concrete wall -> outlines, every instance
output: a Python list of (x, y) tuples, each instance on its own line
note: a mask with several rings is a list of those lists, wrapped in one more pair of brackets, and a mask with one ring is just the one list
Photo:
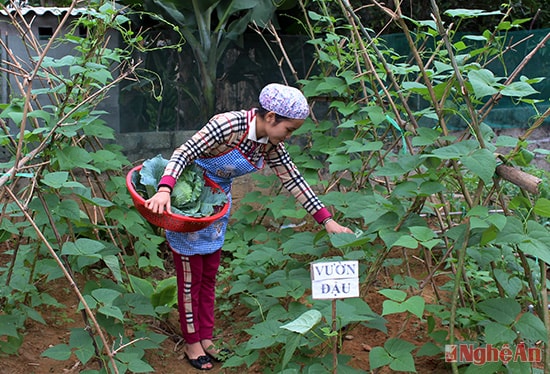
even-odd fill
[[(180, 131), (176, 132), (149, 132), (116, 134), (116, 143), (123, 147), (125, 154), (131, 162), (137, 163), (160, 154), (165, 158), (169, 158), (175, 148), (179, 146), (195, 133), (193, 131)], [(528, 140), (530, 150), (539, 149), (543, 149), (550, 150), (550, 126), (541, 126), (532, 133)], [(494, 130), (497, 136), (506, 135), (514, 137), (519, 137), (525, 134), (526, 128), (504, 128)], [(550, 171), (550, 164), (544, 155), (536, 154), (534, 162), (539, 168)], [(499, 149), (499, 152), (504, 154), (509, 150), (505, 149)]]
[(151, 132), (125, 133), (116, 135), (116, 143), (123, 147), (125, 154), (131, 162), (138, 163), (142, 161), (153, 157), (159, 154), (168, 159), (171, 155), (175, 148), (184, 143), (190, 137), (194, 134), (194, 131), (179, 131), (177, 132)]

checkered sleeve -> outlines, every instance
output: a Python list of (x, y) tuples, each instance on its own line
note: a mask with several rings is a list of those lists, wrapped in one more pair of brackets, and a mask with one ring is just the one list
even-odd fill
[(185, 168), (188, 165), (197, 158), (202, 157), (211, 157), (232, 147), (231, 140), (234, 136), (246, 123), (237, 112), (217, 114), (201, 129), (188, 140), (174, 151), (165, 169), (163, 176), (160, 181), (159, 185), (165, 185), (173, 188), (179, 176)]
[(278, 143), (280, 144), (269, 151), (266, 156), (266, 162), (278, 177), (281, 181), (283, 185), (314, 218), (318, 223), (322, 223), (325, 219), (331, 217), (330, 213), (319, 199), (315, 193), (301, 174), (291, 159), (283, 143)]

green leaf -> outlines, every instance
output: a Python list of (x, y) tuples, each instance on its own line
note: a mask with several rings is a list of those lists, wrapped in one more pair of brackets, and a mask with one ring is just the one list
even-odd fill
[(342, 95), (348, 90), (348, 86), (345, 80), (337, 77), (325, 77), (321, 83), (317, 86), (318, 94), (323, 93), (332, 93), (336, 92), (338, 95)]
[(492, 152), (486, 149), (478, 149), (471, 154), (467, 156), (460, 158), (460, 161), (471, 171), (476, 175), (482, 179), (487, 185), (491, 184), (496, 168), (496, 160)]
[(130, 284), (131, 282), (132, 287), (136, 292), (141, 294), (147, 297), (151, 297), (154, 291), (154, 288), (150, 281), (138, 277), (131, 274), (129, 274)]
[(515, 373), (512, 371), (506, 371), (503, 365), (500, 361), (496, 362), (489, 362), (482, 365), (478, 364), (472, 363), (468, 366), (464, 372), (464, 374), (478, 374), (497, 373), (510, 372)]
[(93, 137), (95, 136), (101, 139), (110, 139), (115, 140), (115, 130), (112, 128), (105, 125), (100, 119), (92, 117), (93, 121), (88, 121), (88, 125), (83, 128), (84, 133), (89, 136)]
[(155, 369), (147, 363), (140, 359), (132, 359), (128, 364), (128, 370), (132, 373), (150, 373), (155, 371)]
[(521, 148), (519, 152), (514, 155), (513, 160), (518, 166), (528, 166), (534, 158), (535, 157), (534, 153), (527, 149), (523, 148)]
[(124, 317), (122, 311), (118, 307), (110, 305), (105, 305), (107, 306), (103, 306), (98, 309), (98, 312), (105, 315), (109, 317), (113, 317), (121, 321), (124, 321)]
[(442, 353), (442, 348), (434, 343), (429, 341), (424, 344), (421, 347), (416, 353), (417, 358), (418, 357), (427, 356), (436, 356)]
[[(336, 330), (355, 322), (360, 322), (367, 327), (387, 333), (386, 320), (372, 310), (366, 302), (360, 298), (336, 299), (336, 308), (338, 315)], [(325, 320), (330, 320), (332, 317), (332, 304), (326, 300), (313, 300), (313, 307), (319, 309), (323, 315)]]
[(281, 326), (281, 328), (298, 333), (302, 335), (309, 331), (322, 320), (322, 315), (319, 311), (312, 309), (304, 313), (292, 322), (286, 324)]
[(339, 101), (333, 101), (330, 105), (331, 108), (336, 108), (340, 114), (344, 116), (348, 116), (352, 114), (358, 110), (360, 106), (353, 102), (346, 103)]
[(485, 326), (485, 335), (486, 343), (495, 345), (501, 343), (512, 343), (517, 337), (516, 333), (511, 329), (507, 326), (494, 322), (488, 322)]
[(120, 157), (117, 157), (117, 154), (109, 150), (101, 149), (91, 154), (93, 158), (94, 165), (102, 170), (120, 170), (124, 167), (126, 163), (124, 159)]
[(506, 135), (501, 135), (496, 139), (495, 146), (498, 147), (515, 147), (518, 143), (518, 138)]
[(311, 232), (307, 231), (308, 232), (299, 232), (294, 234), (287, 240), (280, 245), (283, 250), (283, 254), (305, 254), (312, 255), (317, 254), (319, 250), (314, 244), (315, 234)]
[(396, 357), (406, 353), (410, 353), (410, 352), (417, 347), (412, 343), (399, 338), (389, 338), (384, 344), (385, 349), (389, 352), (391, 356)]
[(550, 200), (542, 197), (538, 199), (537, 200), (534, 207), (534, 213), (540, 216), (545, 217), (550, 217)]
[(515, 97), (523, 97), (538, 93), (529, 83), (525, 82), (514, 82), (502, 89), (500, 93), (504, 96)]
[(397, 239), (393, 244), (392, 247), (403, 247), (412, 249), (416, 249), (418, 246), (418, 241), (414, 238), (408, 235), (403, 235)]
[(394, 301), (401, 302), (405, 300), (407, 296), (407, 293), (401, 290), (387, 289), (383, 289), (378, 291), (379, 293), (383, 295), (389, 299)]
[(518, 244), (518, 248), (526, 254), (530, 255), (549, 264), (550, 264), (550, 251), (548, 251), (548, 244), (550, 241), (550, 232), (546, 227), (535, 221), (529, 220), (527, 223), (526, 234), (522, 236), (521, 240)]
[(78, 65), (71, 65), (69, 69), (69, 75), (72, 77), (77, 74), (84, 73), (86, 70), (86, 68), (82, 66)]
[(46, 124), (51, 125), (50, 122), (51, 122), (53, 118), (52, 114), (46, 111), (38, 109), (39, 110), (34, 110), (29, 112), (28, 115), (29, 118), (38, 118), (43, 120)]
[[(388, 229), (387, 230), (388, 225), (385, 223), (382, 229), (380, 229), (379, 234), (380, 237), (383, 241), (386, 247), (389, 248), (393, 247), (395, 242), (400, 238), (403, 236), (407, 236), (409, 234), (405, 234), (402, 232), (395, 232), (394, 230)], [(379, 222), (375, 220), (377, 223)]]
[(68, 360), (71, 356), (72, 352), (69, 346), (65, 344), (60, 344), (49, 348), (42, 353), (41, 356), (50, 358), (56, 360), (60, 361), (64, 361)]
[(410, 352), (417, 347), (413, 344), (404, 340), (397, 338), (390, 338), (385, 342), (384, 347), (393, 359), (389, 366), (391, 370), (392, 369), (396, 371), (412, 372), (416, 372), (413, 356)]
[(73, 242), (68, 242), (64, 243), (62, 249), (61, 253), (64, 255), (87, 255), (98, 256), (98, 252), (99, 252), (105, 248), (105, 245), (98, 241), (93, 240), (85, 238), (81, 238)]
[(443, 13), (451, 17), (468, 18), (483, 16), (503, 15), (501, 11), (490, 11), (479, 9), (449, 9)]
[(391, 314), (396, 314), (405, 312), (407, 310), (403, 303), (399, 303), (392, 300), (385, 300), (383, 303), (383, 307), (382, 316), (388, 315)]
[(81, 211), (79, 206), (77, 202), (73, 200), (64, 200), (53, 210), (54, 214), (58, 216), (67, 218), (73, 221), (80, 221), (81, 217)]
[(487, 221), (494, 226), (497, 230), (501, 231), (505, 226), (507, 222), (507, 216), (506, 216), (502, 214), (491, 214), (491, 215), (487, 217)]
[(67, 180), (70, 173), (66, 172), (50, 172), (52, 173), (45, 174), (41, 180), (41, 182), (51, 187), (58, 189), (62, 187)]
[(511, 298), (515, 298), (523, 288), (522, 280), (512, 274), (508, 273), (501, 269), (494, 269), (494, 274), (495, 278), (504, 290), (506, 292), (507, 296)]
[(156, 290), (151, 297), (151, 301), (154, 306), (164, 306), (173, 307), (177, 302), (177, 282), (175, 277), (170, 277), (160, 282)]
[(122, 283), (122, 275), (120, 265), (118, 258), (114, 255), (106, 255), (102, 257), (102, 259), (107, 266), (111, 271), (111, 272), (116, 280), (120, 283)]
[(442, 241), (441, 239), (431, 239), (433, 240), (424, 241), (419, 244), (429, 250), (430, 250), (437, 245), (443, 242)]
[(354, 234), (344, 233), (334, 234), (330, 235), (330, 240), (332, 245), (337, 248), (356, 247), (360, 247), (364, 245), (373, 241), (377, 237), (374, 235), (358, 236)]
[(23, 109), (22, 102), (18, 99), (14, 99), (8, 106), (1, 111), (0, 112), (0, 118), (10, 118), (16, 124), (20, 124), (23, 118)]
[(391, 369), (397, 372), (416, 372), (413, 355), (409, 353), (407, 353), (399, 356), (392, 361), (389, 366), (390, 368)]
[(339, 171), (348, 170), (354, 172), (356, 172), (360, 170), (362, 166), (362, 163), (360, 159), (352, 159), (351, 161), (349, 155), (336, 154), (334, 155), (330, 155), (327, 160), (329, 164), (329, 173), (335, 173)]
[(60, 170), (71, 170), (76, 168), (80, 168), (87, 169), (95, 171), (99, 173), (100, 170), (90, 164), (92, 157), (89, 152), (84, 149), (79, 147), (69, 146), (58, 148), (55, 151), (55, 160), (57, 161)]
[(412, 226), (408, 228), (411, 232), (412, 236), (421, 242), (427, 241), (432, 239), (437, 236), (436, 235), (433, 231), (433, 230), (427, 227), (423, 226)]
[(0, 342), (0, 352), (1, 352), (8, 355), (14, 355), (18, 354), (19, 350), (22, 345), (24, 341), (24, 337), (23, 335), (19, 335), (17, 336), (7, 336), (7, 338), (1, 339)]
[(478, 308), (486, 314), (487, 316), (495, 321), (505, 325), (508, 325), (514, 322), (516, 318), (521, 311), (521, 305), (516, 301), (512, 299), (506, 298), (496, 298), (492, 299), (488, 299), (478, 303)]
[(154, 317), (158, 317), (152, 304), (150, 299), (138, 293), (124, 293), (123, 296), (123, 302), (126, 304), (133, 314)]
[(384, 348), (380, 347), (375, 347), (370, 351), (369, 355), (370, 369), (372, 370), (389, 364), (392, 362), (392, 358)]
[(255, 350), (270, 347), (277, 343), (276, 338), (280, 333), (280, 322), (273, 320), (268, 320), (256, 324), (250, 328), (245, 330), (251, 337), (246, 344), (246, 350)]
[(104, 85), (108, 82), (112, 80), (112, 74), (106, 69), (102, 69), (100, 70), (93, 71), (89, 70), (87, 71), (86, 76), (95, 80)]
[(418, 127), (417, 132), (418, 136), (412, 137), (412, 145), (416, 147), (423, 146), (432, 145), (439, 137), (441, 132), (434, 129), (423, 127)]
[(57, 68), (78, 65), (78, 62), (75, 56), (66, 55), (58, 59), (52, 58), (53, 57), (48, 57), (44, 58), (42, 62), (41, 67), (52, 67)]
[[(464, 156), (468, 155), (475, 150), (479, 148), (479, 142), (475, 140), (466, 140), (433, 150), (431, 155), (442, 159), (458, 159)], [(421, 157), (425, 158), (431, 156), (429, 155), (422, 155)]]
[(8, 315), (0, 315), (0, 336), (5, 336), (18, 337), (19, 335), (17, 329), (17, 324), (18, 318), (17, 316), (6, 314)]
[(346, 147), (342, 147), (347, 154), (352, 153), (357, 153), (375, 151), (382, 149), (383, 145), (383, 142), (377, 141), (367, 141), (366, 139), (362, 139), (362, 141), (352, 140), (344, 141), (344, 144), (346, 144)]
[(499, 243), (516, 244), (522, 242), (525, 236), (523, 230), (523, 223), (516, 217), (511, 216), (507, 218), (507, 222), (503, 229), (501, 229), (496, 238), (498, 244)]
[(381, 107), (377, 106), (367, 106), (366, 108), (362, 108), (361, 111), (366, 111), (370, 120), (371, 120), (374, 125), (379, 125), (385, 121), (386, 117), (384, 111)]
[(33, 308), (26, 305), (21, 305), (20, 307), (26, 316), (36, 321), (45, 325), (47, 323), (46, 322), (40, 313), (40, 309), (33, 309)]
[(300, 343), (301, 339), (301, 335), (297, 334), (287, 340), (284, 346), (284, 354), (282, 360), (282, 368), (283, 370), (290, 361), (294, 355), (294, 354)]
[(404, 169), (402, 165), (397, 162), (388, 162), (382, 167), (378, 168), (375, 172), (377, 176), (400, 177), (407, 173), (409, 171)]
[(419, 190), (419, 195), (422, 196), (428, 196), (433, 195), (437, 193), (445, 191), (445, 187), (442, 183), (433, 181), (425, 181), (420, 185)]
[(484, 69), (478, 70), (473, 70), (468, 73), (468, 79), (471, 84), (475, 94), (476, 98), (482, 98), (486, 96), (491, 96), (497, 93), (500, 86), (497, 82), (493, 74), (490, 70)]
[(89, 203), (89, 204), (101, 207), (111, 207), (115, 205), (114, 203), (108, 200), (101, 198), (95, 197), (89, 198), (79, 194), (77, 194), (78, 196), (82, 198), (83, 202)]
[(535, 315), (531, 313), (524, 313), (515, 324), (514, 327), (519, 333), (521, 337), (531, 340), (533, 343), (540, 340), (547, 343), (547, 336), (546, 329), (542, 320)]
[(413, 296), (403, 302), (403, 305), (406, 309), (408, 311), (416, 316), (421, 319), (423, 315), (425, 307), (425, 301), (423, 297), (419, 296)]
[(79, 360), (85, 365), (95, 354), (95, 349), (93, 344), (93, 340), (88, 332), (81, 328), (74, 328), (71, 332), (69, 344), (72, 349)]
[(402, 85), (403, 89), (409, 91), (420, 94), (425, 94), (429, 93), (427, 88), (424, 84), (417, 82), (403, 82)]
[(403, 181), (405, 182), (398, 183), (395, 187), (392, 192), (392, 195), (396, 197), (401, 197), (408, 198), (417, 196), (418, 192), (417, 191), (417, 187), (418, 187), (417, 183), (409, 181)]
[(112, 305), (114, 300), (120, 296), (121, 296), (121, 292), (118, 291), (113, 289), (105, 288), (99, 288), (92, 291), (91, 294), (98, 302), (104, 305)]

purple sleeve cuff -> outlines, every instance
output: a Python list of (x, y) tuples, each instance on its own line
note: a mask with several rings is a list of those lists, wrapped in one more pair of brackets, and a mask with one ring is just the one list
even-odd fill
[(313, 218), (320, 224), (326, 219), (332, 217), (331, 213), (324, 207), (325, 208), (322, 208), (314, 214), (313, 213)]
[(170, 188), (172, 190), (176, 183), (176, 179), (171, 176), (166, 175), (168, 176), (163, 176), (160, 180), (158, 187), (162, 186), (166, 186)]

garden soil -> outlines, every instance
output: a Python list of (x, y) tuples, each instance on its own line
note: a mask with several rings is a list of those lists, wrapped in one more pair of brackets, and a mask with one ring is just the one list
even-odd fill
[[(0, 374), (76, 374), (84, 369), (74, 357), (67, 361), (58, 361), (43, 357), (40, 354), (50, 346), (68, 342), (71, 328), (84, 327), (82, 315), (77, 310), (78, 301), (74, 293), (70, 292), (66, 280), (51, 281), (44, 291), (56, 296), (65, 308), (47, 308), (40, 310), (46, 322), (46, 325), (30, 320), (26, 326), (24, 342), (17, 355), (7, 356), (0, 356)], [(147, 352), (146, 361), (155, 368), (155, 373), (168, 374), (198, 373), (202, 372), (191, 367), (183, 356), (183, 344), (177, 332), (178, 320), (175, 311), (163, 326), (150, 321), (150, 328), (157, 332), (168, 336), (159, 350)], [(383, 345), (388, 336), (381, 332), (358, 325), (346, 333), (341, 353), (351, 356), (350, 366), (369, 372), (369, 350), (373, 347)], [(415, 317), (405, 321), (402, 315), (386, 316), (389, 337), (398, 334), (402, 338), (420, 346), (427, 340), (426, 324), (421, 322)], [(243, 307), (232, 311), (231, 320), (225, 320), (222, 316), (218, 316), (216, 329), (218, 339), (241, 342), (247, 338), (246, 333), (236, 327), (234, 321), (242, 321), (245, 329), (248, 311)], [(418, 373), (449, 373), (449, 369), (441, 359), (431, 358), (423, 358), (415, 362)], [(376, 313), (381, 313), (384, 297), (373, 289), (366, 298), (367, 303)], [(427, 302), (434, 303), (434, 293), (427, 287), (424, 293)], [(230, 373), (235, 372), (228, 369), (223, 369), (217, 364), (209, 373)], [(387, 284), (390, 274), (385, 274), (378, 279), (380, 284)], [(245, 371), (249, 373), (261, 373), (263, 369), (256, 367)], [(392, 372), (382, 368), (374, 373), (386, 374)], [(420, 273), (415, 275), (422, 277), (426, 274)], [(419, 266), (418, 271), (422, 271)]]
[[(65, 307), (60, 309), (51, 307), (40, 309), (41, 314), (46, 321), (45, 325), (31, 320), (27, 322), (23, 343), (17, 355), (0, 355), (0, 374), (76, 374), (85, 369), (97, 369), (97, 365), (89, 365), (85, 368), (73, 357), (66, 361), (58, 361), (40, 356), (48, 347), (68, 342), (71, 329), (84, 327), (82, 314), (77, 310), (78, 300), (64, 278), (45, 284), (43, 291), (55, 296)], [(388, 334), (359, 325), (346, 332), (341, 353), (352, 357), (349, 365), (369, 373), (369, 352), (372, 347), (381, 346), (390, 336), (398, 336), (419, 346), (428, 341), (425, 321), (421, 322), (415, 317), (405, 319), (403, 315), (386, 315)], [(180, 374), (205, 372), (191, 367), (183, 356), (183, 343), (179, 337), (177, 312), (173, 311), (166, 323), (161, 324), (153, 321), (139, 321), (147, 324), (155, 332), (168, 335), (160, 349), (146, 352), (146, 361), (160, 374)], [(375, 290), (391, 287), (394, 274), (410, 275), (416, 279), (423, 279), (426, 275), (425, 269), (419, 259), (415, 264), (414, 259), (409, 270), (396, 267), (388, 268), (386, 272), (380, 275), (365, 300), (375, 313), (381, 314), (384, 297)], [(249, 311), (244, 307), (237, 307), (231, 311), (231, 319), (226, 319), (220, 312), (217, 318), (216, 325), (217, 339), (228, 341), (242, 342), (249, 338), (243, 330), (249, 326), (247, 315)], [(450, 372), (450, 368), (444, 363), (442, 358), (422, 357), (415, 361), (417, 372), (434, 374)], [(427, 303), (435, 303), (435, 296), (432, 287), (427, 287), (421, 292)], [(239, 372), (221, 368), (221, 364), (216, 363), (214, 369), (207, 372), (214, 374)], [(166, 273), (155, 275), (160, 278), (173, 275), (169, 258), (166, 258)], [(10, 259), (4, 253), (4, 249), (0, 247), (0, 267)], [(246, 369), (245, 373), (263, 373), (261, 366)], [(379, 374), (392, 373), (389, 369), (383, 368), (371, 372)], [(401, 257), (403, 253), (399, 250), (391, 254), (392, 257)]]

